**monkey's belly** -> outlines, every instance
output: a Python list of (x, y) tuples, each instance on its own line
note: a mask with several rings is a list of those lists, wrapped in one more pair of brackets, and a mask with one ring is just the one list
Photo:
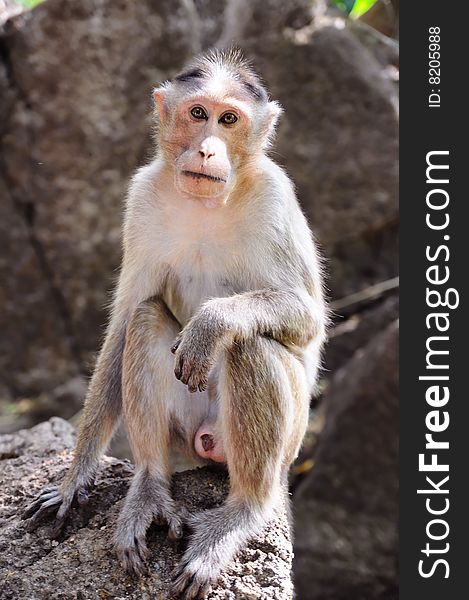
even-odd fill
[(205, 459), (209, 459), (215, 462), (224, 463), (226, 460), (223, 444), (221, 438), (211, 423), (204, 422), (198, 430), (195, 436), (194, 443), (195, 450), (200, 457)]

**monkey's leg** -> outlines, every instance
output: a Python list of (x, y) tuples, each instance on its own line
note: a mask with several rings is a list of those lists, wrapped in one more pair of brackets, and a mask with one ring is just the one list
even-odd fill
[(98, 360), (88, 392), (83, 414), (80, 421), (80, 429), (72, 465), (60, 487), (55, 486), (47, 487), (24, 512), (23, 518), (28, 519), (26, 526), (28, 530), (34, 530), (44, 518), (52, 513), (58, 512), (51, 532), (53, 538), (60, 533), (75, 497), (80, 505), (88, 503), (88, 487), (96, 472), (99, 459), (114, 431), (121, 414), (121, 365), (125, 334), (125, 324), (116, 325), (111, 323), (109, 330)]
[(275, 506), (285, 502), (286, 492), (283, 474), (298, 451), (307, 423), (308, 396), (306, 379), (303, 366), (289, 351), (274, 340), (257, 337), (249, 341), (235, 344), (224, 353), (219, 383), (221, 429), (230, 477), (230, 492), (225, 504), (218, 508), (195, 515), (191, 520), (193, 534), (175, 577), (172, 591), (186, 600), (205, 597), (211, 584), (239, 549), (264, 526)]
[(147, 550), (145, 541), (146, 531), (153, 520), (166, 521), (169, 526), (168, 537), (175, 539), (182, 536), (182, 521), (169, 490), (170, 467), (169, 456), (172, 418), (179, 400), (180, 404), (190, 404), (190, 397), (186, 387), (175, 379), (173, 373), (173, 360), (170, 349), (180, 328), (162, 301), (153, 299), (139, 304), (128, 326), (123, 361), (123, 400), (124, 416), (136, 467), (136, 472), (119, 517), (115, 537), (116, 551), (126, 570), (138, 574), (144, 573)]

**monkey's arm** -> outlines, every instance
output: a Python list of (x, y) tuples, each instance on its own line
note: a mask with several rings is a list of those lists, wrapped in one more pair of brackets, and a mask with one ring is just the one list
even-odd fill
[(321, 299), (316, 300), (303, 289), (287, 290), (264, 289), (240, 294), (225, 298), (217, 298), (209, 300), (202, 308), (201, 312), (209, 315), (215, 315), (220, 322), (221, 327), (225, 330), (224, 334), (235, 338), (248, 339), (258, 335), (266, 335), (287, 346), (305, 347), (311, 341), (324, 333), (325, 315), (325, 309)]
[(316, 299), (301, 288), (297, 290), (283, 290), (267, 289), (243, 293), (225, 298), (214, 298), (205, 303), (180, 334), (172, 349), (175, 354), (175, 375), (193, 392), (206, 389), (209, 372), (215, 361), (220, 349), (236, 340), (246, 340), (258, 335), (263, 335), (273, 338), (285, 346), (304, 348), (315, 338), (321, 343), (325, 335), (326, 313), (321, 294)]

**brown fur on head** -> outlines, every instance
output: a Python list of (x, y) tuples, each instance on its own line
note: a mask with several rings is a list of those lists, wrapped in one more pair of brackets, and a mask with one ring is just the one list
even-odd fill
[(173, 80), (154, 90), (158, 128), (158, 140), (160, 152), (168, 165), (173, 166), (176, 186), (184, 195), (209, 199), (216, 205), (223, 203), (236, 184), (236, 178), (243, 166), (253, 164), (269, 143), (281, 110), (279, 104), (270, 100), (258, 77), (238, 50), (214, 51), (196, 58)]

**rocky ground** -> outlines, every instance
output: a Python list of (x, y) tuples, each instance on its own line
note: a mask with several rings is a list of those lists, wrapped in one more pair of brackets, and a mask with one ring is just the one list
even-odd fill
[[(106, 457), (88, 506), (73, 512), (64, 532), (58, 540), (49, 540), (47, 524), (30, 534), (20, 515), (34, 495), (51, 482), (55, 483), (61, 480), (70, 462), (75, 430), (63, 419), (53, 418), (29, 430), (23, 430), (14, 434), (0, 436), (0, 582), (0, 599), (5, 600), (96, 600), (124, 599), (143, 600), (169, 600), (168, 587), (172, 574), (186, 542), (168, 542), (164, 528), (154, 526), (148, 535), (150, 576), (139, 579), (129, 577), (122, 570), (112, 550), (111, 538), (118, 512), (127, 489), (132, 470), (130, 463)], [(292, 552), (286, 516), (280, 513), (261, 535), (251, 541), (248, 547), (238, 555), (209, 596), (209, 600), (290, 600), (292, 596), (291, 566)], [(191, 511), (211, 508), (223, 503), (227, 490), (226, 476), (207, 468), (178, 474), (174, 477), (173, 494), (176, 501)]]

